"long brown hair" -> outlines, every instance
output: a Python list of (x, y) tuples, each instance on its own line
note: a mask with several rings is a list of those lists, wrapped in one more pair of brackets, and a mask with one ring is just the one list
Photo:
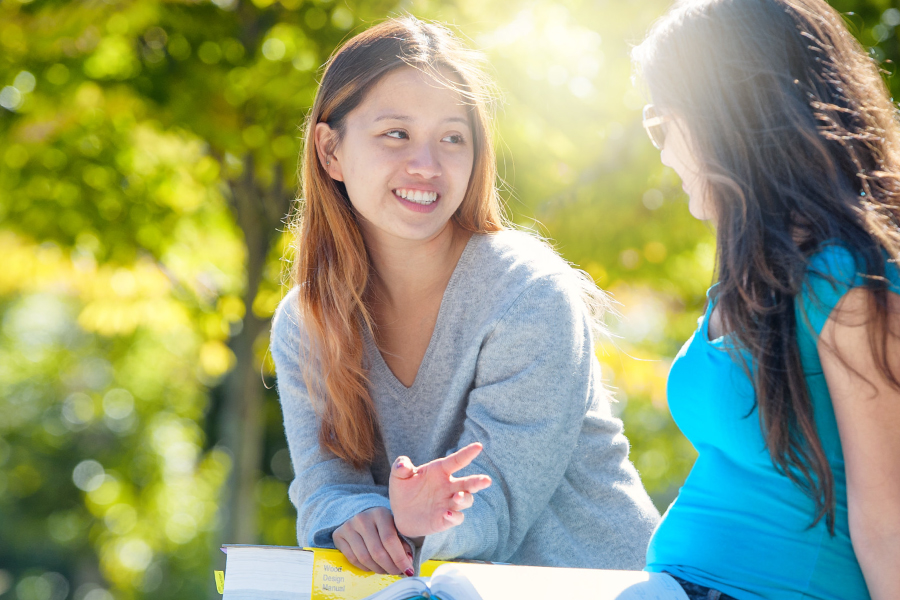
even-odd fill
[(754, 384), (755, 398), (767, 448), (777, 469), (791, 479), (815, 501), (814, 525), (824, 517), (830, 531), (834, 533), (835, 503), (834, 478), (820, 441), (798, 348), (795, 303), (807, 272), (807, 258), (829, 240), (837, 240), (854, 254), (873, 298), (872, 317), (866, 326), (878, 370), (899, 390), (900, 385), (887, 356), (888, 283), (885, 277), (885, 257), (900, 258), (900, 129), (896, 112), (877, 67), (845, 27), (841, 16), (823, 0), (703, 0), (679, 4), (656, 24), (646, 40), (634, 50), (633, 57), (655, 103), (683, 119), (700, 165), (707, 195), (717, 220), (717, 286), (714, 292), (725, 328), (751, 356), (753, 368), (743, 363)]
[(353, 37), (334, 53), (327, 64), (305, 128), (305, 142), (300, 169), (302, 199), (295, 223), (295, 284), (299, 286), (300, 316), (311, 345), (301, 358), (308, 389), (321, 419), (318, 442), (357, 469), (369, 465), (376, 456), (378, 441), (377, 417), (368, 386), (368, 373), (364, 358), (363, 327), (374, 333), (374, 326), (364, 299), (370, 279), (370, 263), (357, 220), (343, 183), (330, 178), (318, 159), (314, 131), (317, 123), (327, 123), (342, 140), (346, 116), (363, 101), (367, 93), (386, 74), (398, 68), (411, 67), (422, 70), (465, 98), (473, 128), (474, 163), (466, 194), (452, 220), (463, 229), (478, 233), (497, 232), (505, 226), (495, 185), (496, 167), (492, 143), (491, 84), (479, 67), (481, 56), (465, 48), (448, 29), (410, 16), (388, 20)]

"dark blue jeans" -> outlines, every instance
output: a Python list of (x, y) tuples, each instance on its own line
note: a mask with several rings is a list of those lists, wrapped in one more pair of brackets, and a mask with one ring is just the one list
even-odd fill
[(734, 598), (714, 589), (693, 583), (680, 578), (669, 573), (682, 587), (690, 600), (735, 600)]

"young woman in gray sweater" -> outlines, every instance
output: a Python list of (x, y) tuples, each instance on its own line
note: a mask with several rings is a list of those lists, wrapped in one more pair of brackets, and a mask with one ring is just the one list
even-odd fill
[(298, 512), (298, 538), (302, 545), (336, 547), (359, 568), (384, 573), (412, 573), (420, 560), (466, 558), (527, 564), (629, 569), (642, 569), (647, 543), (659, 517), (630, 461), (621, 422), (612, 416), (594, 351), (593, 334), (604, 297), (591, 282), (535, 237), (505, 227), (495, 187), (495, 163), (487, 98), (488, 86), (472, 55), (444, 28), (408, 17), (384, 22), (349, 40), (329, 61), (309, 117), (302, 166), (302, 206), (296, 226), (295, 288), (283, 300), (274, 319), (271, 346), (295, 477), (289, 492)]

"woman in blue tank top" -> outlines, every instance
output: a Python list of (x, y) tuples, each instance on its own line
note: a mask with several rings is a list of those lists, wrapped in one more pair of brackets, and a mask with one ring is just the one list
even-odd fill
[(664, 162), (681, 176), (692, 215), (716, 225), (718, 266), (704, 317), (673, 363), (667, 384), (671, 415), (699, 452), (693, 469), (649, 543), (647, 570), (673, 574), (692, 598), (781, 599), (900, 599), (900, 273), (900, 120), (876, 66), (846, 28), (840, 15), (822, 0), (703, 0), (679, 3), (657, 23), (633, 56), (654, 103), (645, 109), (645, 125)]

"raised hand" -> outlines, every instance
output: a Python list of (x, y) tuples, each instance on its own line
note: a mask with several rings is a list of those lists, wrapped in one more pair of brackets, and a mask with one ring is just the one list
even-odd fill
[(373, 507), (354, 516), (334, 531), (332, 538), (337, 549), (341, 551), (350, 563), (363, 570), (384, 574), (398, 575), (402, 573), (408, 576), (413, 576), (413, 555), (408, 545), (399, 537), (390, 511), (382, 507)]
[(490, 486), (491, 478), (485, 475), (473, 475), (456, 479), (452, 474), (470, 464), (482, 449), (481, 443), (473, 443), (444, 458), (438, 459), (416, 468), (406, 456), (398, 457), (393, 464), (389, 484), (389, 497), (396, 527), (401, 534), (413, 538), (433, 534), (461, 524), (465, 518), (462, 511), (474, 504), (473, 494)]

